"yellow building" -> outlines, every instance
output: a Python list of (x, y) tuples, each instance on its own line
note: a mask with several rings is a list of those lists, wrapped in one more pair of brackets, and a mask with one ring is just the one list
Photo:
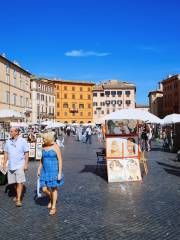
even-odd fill
[(6, 55), (0, 55), (0, 109), (10, 109), (25, 114), (26, 120), (29, 121), (31, 120), (32, 107), (31, 106), (30, 85), (30, 73), (19, 65), (17, 62), (13, 62), (9, 60), (4, 56)]
[(53, 81), (55, 83), (56, 105), (56, 121), (58, 121), (68, 123), (88, 123), (93, 121), (92, 90), (94, 84), (92, 83), (70, 81), (64, 80), (59, 80)]

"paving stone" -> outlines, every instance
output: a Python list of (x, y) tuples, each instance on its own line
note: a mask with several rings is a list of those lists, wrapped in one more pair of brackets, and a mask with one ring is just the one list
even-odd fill
[(162, 240), (180, 240), (180, 186), (179, 182), (180, 178), (180, 163), (175, 161), (176, 154), (165, 152), (155, 144), (153, 150), (147, 153), (149, 170), (148, 175), (144, 177), (143, 182), (108, 184), (105, 174), (96, 172), (96, 152), (100, 146), (93, 138), (93, 145), (77, 142), (71, 137), (65, 139), (65, 147), (62, 152), (63, 158), (63, 169), (65, 176), (65, 184), (59, 191), (58, 212), (56, 216), (49, 216), (48, 211), (46, 207), (47, 199), (34, 200), (34, 191), (36, 187), (36, 174), (38, 162), (30, 162), (30, 167), (27, 176), (26, 190), (22, 208), (16, 208), (12, 200), (5, 191), (6, 186), (0, 186), (0, 217), (1, 215), (0, 236), (0, 240), (33, 239), (43, 240), (60, 239), (67, 240), (81, 239), (86, 240), (103, 239), (117, 240), (121, 239), (138, 240)]

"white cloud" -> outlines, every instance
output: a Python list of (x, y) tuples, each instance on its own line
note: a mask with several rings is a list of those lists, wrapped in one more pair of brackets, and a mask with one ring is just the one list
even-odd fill
[(93, 56), (102, 57), (110, 55), (110, 53), (102, 52), (89, 51), (79, 50), (74, 50), (66, 52), (65, 51), (65, 56), (72, 57), (86, 57)]

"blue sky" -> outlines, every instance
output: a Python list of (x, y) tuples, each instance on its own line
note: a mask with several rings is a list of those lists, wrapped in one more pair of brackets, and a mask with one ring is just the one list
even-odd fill
[(97, 82), (109, 79), (118, 79), (124, 81), (128, 81), (136, 84), (137, 88), (137, 103), (148, 103), (148, 91), (155, 89), (159, 81), (166, 77), (169, 74), (173, 74), (180, 73), (180, 19), (179, 14), (180, 4), (180, 0), (125, 0), (35, 0), (12, 0), (10, 1), (1, 1), (0, 9), (1, 9), (0, 53), (6, 53), (7, 57), (20, 63), (23, 67), (31, 72), (41, 76), (54, 77), (65, 79), (84, 80)]

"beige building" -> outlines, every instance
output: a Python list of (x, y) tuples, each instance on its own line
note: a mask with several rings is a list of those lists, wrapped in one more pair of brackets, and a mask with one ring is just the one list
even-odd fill
[(149, 99), (149, 102), (150, 112), (157, 116), (161, 118), (164, 114), (163, 113), (163, 88), (161, 83), (159, 83), (159, 89), (158, 89), (154, 91), (150, 91), (148, 95)]
[(9, 109), (17, 111), (21, 113), (24, 113), (26, 118), (25, 120), (28, 121), (31, 119), (31, 113), (32, 111), (30, 97), (30, 73), (21, 67), (18, 63), (8, 60), (4, 55), (0, 55), (0, 105), (0, 109)]
[(38, 79), (35, 78), (31, 79), (31, 91), (32, 111), (32, 121), (35, 122), (39, 122), (47, 120), (54, 120), (55, 118), (55, 85), (51, 80), (40, 78)]
[(93, 121), (96, 123), (100, 122), (100, 119), (106, 115), (121, 109), (128, 108), (135, 108), (136, 87), (135, 85), (127, 82), (124, 82), (116, 80), (110, 80), (102, 84), (95, 85), (93, 89)]

